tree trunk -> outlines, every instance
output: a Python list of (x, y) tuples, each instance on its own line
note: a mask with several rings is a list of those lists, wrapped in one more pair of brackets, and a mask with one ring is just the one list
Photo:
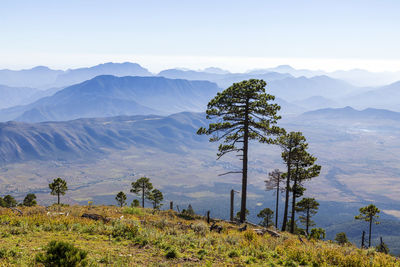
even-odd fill
[(290, 153), (288, 156), (287, 169), (286, 186), (285, 203), (284, 216), (283, 218), (282, 231), (286, 231), (287, 218), (288, 212), (289, 197), (290, 179), (290, 175), (291, 167), (290, 169), (291, 164)]
[(240, 222), (245, 222), (246, 218), (246, 205), (247, 191), (247, 187), (248, 157), (248, 143), (249, 121), (249, 117), (248, 110), (249, 104), (249, 100), (247, 97), (246, 101), (245, 114), (244, 128), (243, 153), (243, 157), (242, 178), (242, 190), (241, 205)]
[(372, 223), (372, 218), (373, 220), (372, 216), (370, 216), (370, 220), (369, 231), (369, 248), (371, 245), (371, 237)]
[(291, 219), (291, 225), (290, 232), (293, 233), (294, 233), (295, 219), (295, 213), (296, 197), (296, 193), (297, 181), (296, 176), (295, 178), (292, 191), (292, 202)]
[(142, 208), (144, 208), (144, 195), (145, 197), (144, 193), (145, 195), (144, 191), (144, 187), (142, 187)]
[(307, 211), (306, 220), (306, 231), (308, 237), (309, 234), (309, 227), (310, 213), (309, 214), (310, 210), (308, 207)]
[(58, 199), (58, 202), (57, 202), (59, 206), (60, 202), (60, 193), (58, 191), (57, 195)]
[(280, 178), (278, 178), (277, 187), (277, 193), (276, 204), (275, 219), (275, 227), (278, 228), (278, 217), (279, 201), (279, 196), (280, 182)]

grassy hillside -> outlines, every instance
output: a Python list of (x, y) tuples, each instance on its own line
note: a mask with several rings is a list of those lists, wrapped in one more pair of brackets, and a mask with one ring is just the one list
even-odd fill
[[(118, 208), (110, 206), (84, 206), (54, 207), (46, 208), (42, 207), (22, 208), (23, 215), (8, 209), (0, 209), (0, 265), (5, 266), (40, 266), (35, 261), (35, 255), (44, 251), (47, 244), (52, 240), (71, 242), (88, 253), (87, 258), (89, 266), (242, 266), (246, 265), (263, 266), (400, 266), (400, 262), (396, 258), (369, 250), (361, 250), (351, 246), (342, 247), (331, 242), (300, 239), (296, 236), (284, 233), (279, 237), (272, 237), (268, 233), (258, 236), (250, 226), (246, 231), (238, 232), (238, 226), (222, 222), (218, 222), (223, 228), (221, 233), (211, 232), (206, 222), (200, 218), (189, 218), (172, 211), (156, 211), (138, 208)], [(81, 217), (83, 213), (99, 214), (107, 218), (107, 222), (91, 220)]]

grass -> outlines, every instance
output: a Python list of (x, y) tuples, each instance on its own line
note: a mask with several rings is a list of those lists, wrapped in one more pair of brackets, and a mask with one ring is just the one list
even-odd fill
[[(298, 237), (285, 233), (276, 238), (266, 234), (262, 236), (256, 234), (251, 228), (243, 232), (238, 231), (237, 226), (222, 222), (217, 223), (224, 227), (222, 233), (210, 232), (207, 223), (199, 219), (186, 220), (173, 211), (156, 211), (149, 209), (103, 206), (66, 206), (62, 207), (51, 207), (46, 210), (44, 207), (21, 208), (25, 215), (21, 216), (8, 209), (0, 209), (0, 266), (41, 266), (33, 260), (37, 254), (43, 252), (49, 242), (53, 240), (69, 242), (88, 253), (87, 258), (89, 266), (247, 266), (400, 266), (400, 261), (394, 257), (370, 250), (361, 250), (353, 246), (340, 246), (331, 242), (307, 240), (300, 241)], [(95, 213), (111, 219), (110, 222), (96, 221), (80, 217), (84, 213)]]

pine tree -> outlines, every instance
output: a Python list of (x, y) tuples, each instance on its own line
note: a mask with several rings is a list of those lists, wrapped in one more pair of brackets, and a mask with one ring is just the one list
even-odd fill
[(23, 205), (26, 206), (35, 206), (37, 204), (36, 199), (36, 195), (31, 193), (29, 194), (27, 194), (23, 201)]
[(337, 233), (335, 237), (335, 241), (340, 245), (344, 245), (348, 243), (349, 242), (347, 236), (345, 232), (339, 232), (341, 233)]
[(259, 223), (263, 226), (268, 227), (271, 225), (272, 225), (272, 220), (274, 212), (270, 209), (269, 208), (265, 208), (258, 213), (257, 217), (263, 219), (261, 223)]
[(49, 184), (49, 188), (51, 189), (51, 195), (57, 195), (57, 204), (60, 204), (60, 195), (65, 195), (65, 194), (68, 189), (66, 181), (60, 178), (55, 178), (52, 183)]
[(141, 193), (142, 199), (142, 206), (144, 209), (144, 203), (145, 199), (149, 199), (153, 186), (151, 182), (150, 184), (150, 179), (146, 177), (141, 177), (141, 178), (134, 182), (132, 182), (132, 189), (129, 191), (138, 195), (140, 195)]
[(120, 206), (121, 207), (125, 206), (126, 205), (126, 201), (127, 197), (125, 193), (121, 191), (121, 192), (118, 193), (115, 198), (117, 202)]
[(311, 220), (311, 217), (316, 214), (319, 206), (319, 203), (313, 198), (303, 198), (302, 200), (297, 203), (295, 207), (297, 212), (301, 212), (304, 216), (300, 216), (300, 222), (304, 225), (306, 226), (306, 232), (308, 236), (309, 234), (309, 227), (315, 225), (314, 221)]
[(367, 222), (369, 222), (369, 248), (371, 245), (371, 239), (372, 227), (372, 223), (378, 224), (381, 223), (375, 220), (380, 217), (379, 216), (380, 211), (375, 205), (371, 204), (369, 206), (363, 207), (359, 209), (360, 214), (356, 216), (355, 217), (356, 220), (363, 220)]
[(17, 206), (17, 202), (14, 197), (10, 195), (6, 195), (3, 199), (5, 204), (5, 207), (12, 208), (10, 207), (15, 207)]
[(290, 226), (292, 232), (294, 232), (295, 210), (296, 198), (301, 197), (305, 189), (302, 185), (303, 181), (310, 179), (319, 175), (321, 166), (315, 164), (316, 158), (310, 155), (307, 151), (308, 145), (305, 138), (301, 132), (289, 132), (291, 133), (286, 133), (280, 136), (278, 142), (282, 149), (282, 158), (285, 163), (288, 171), (282, 175), (284, 178), (286, 183), (285, 188), (285, 207), (282, 227), (282, 231), (286, 230), (288, 220), (289, 200), (290, 192), (292, 192), (292, 218)]
[(269, 179), (264, 181), (266, 186), (266, 191), (272, 190), (276, 190), (276, 198), (275, 217), (275, 227), (278, 227), (278, 222), (279, 202), (279, 193), (285, 191), (285, 188), (280, 185), (284, 182), (283, 181), (282, 172), (278, 169), (273, 170), (275, 171), (268, 173)]
[(242, 173), (242, 189), (240, 221), (245, 222), (245, 215), (247, 195), (248, 167), (248, 148), (249, 140), (256, 140), (263, 143), (275, 143), (271, 136), (279, 135), (282, 131), (279, 127), (275, 126), (280, 117), (276, 114), (280, 109), (280, 105), (269, 103), (275, 99), (275, 97), (266, 93), (265, 90), (266, 83), (262, 80), (252, 79), (250, 80), (232, 84), (233, 85), (221, 92), (209, 102), (206, 110), (207, 118), (217, 121), (209, 124), (208, 129), (201, 127), (197, 133), (200, 134), (212, 135), (209, 142), (222, 142), (219, 146), (218, 159), (230, 152), (238, 153), (242, 161), (242, 171), (231, 171), (224, 174), (233, 173)]
[(161, 191), (157, 189), (153, 189), (151, 192), (150, 197), (149, 195), (149, 200), (152, 201), (154, 210), (155, 209), (159, 209), (161, 205), (160, 204), (163, 200), (163, 195)]

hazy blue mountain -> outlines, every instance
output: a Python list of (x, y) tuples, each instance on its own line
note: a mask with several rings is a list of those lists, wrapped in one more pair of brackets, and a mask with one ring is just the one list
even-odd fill
[(317, 96), (322, 96), (326, 98), (330, 98), (335, 99), (360, 89), (338, 79), (333, 79), (327, 76), (317, 76), (310, 78), (302, 77), (296, 78), (290, 77), (282, 79), (278, 79), (270, 81), (267, 87), (270, 91), (270, 93), (276, 96), (284, 99), (289, 102), (300, 101), (310, 97)]
[(38, 66), (31, 69), (17, 70), (10, 70), (6, 69), (0, 70), (0, 84), (15, 87), (42, 88), (54, 83), (58, 75), (62, 74), (64, 72), (60, 70), (53, 70), (43, 66)]
[(25, 70), (0, 70), (0, 84), (16, 87), (29, 87), (42, 89), (46, 89), (58, 87), (64, 87), (88, 80), (100, 75), (112, 75), (121, 77), (124, 76), (148, 76), (152, 75), (148, 70), (135, 63), (124, 62), (126, 63), (107, 63), (85, 68), (70, 69), (66, 71), (49, 69), (48, 67), (40, 66)]
[(372, 72), (360, 69), (353, 69), (351, 70), (340, 70), (328, 73), (327, 75), (334, 78), (343, 80), (357, 86), (381, 86), (389, 84), (400, 80), (400, 72)]
[(332, 100), (321, 96), (314, 96), (298, 101), (294, 101), (293, 104), (308, 110), (314, 110), (318, 109), (327, 108), (329, 107), (332, 108), (340, 106), (341, 105), (337, 102)]
[(360, 121), (365, 120), (372, 121), (376, 121), (377, 125), (380, 121), (387, 120), (400, 121), (400, 113), (388, 110), (383, 109), (379, 109), (369, 108), (362, 110), (357, 110), (349, 106), (342, 108), (329, 108), (312, 111), (307, 112), (301, 115), (301, 117), (314, 120), (347, 120)]
[(392, 83), (396, 81), (400, 80), (400, 72), (372, 72), (360, 69), (343, 70), (339, 70), (331, 72), (324, 71), (320, 70), (296, 69), (288, 65), (280, 65), (274, 68), (258, 69), (249, 71), (249, 73), (259, 73), (272, 72), (285, 73), (290, 74), (295, 77), (299, 77), (304, 76), (308, 78), (325, 75), (335, 79), (339, 79), (347, 82), (355, 86), (365, 87), (370, 86), (381, 86)]
[(2, 109), (18, 105), (29, 103), (29, 99), (39, 92), (37, 89), (30, 88), (26, 87), (11, 87), (3, 85), (0, 85), (0, 109)]
[(348, 97), (342, 100), (346, 103), (358, 108), (364, 108), (369, 107), (378, 108), (389, 109), (397, 111), (400, 111), (400, 101), (399, 103), (400, 95), (400, 82), (395, 82), (395, 83), (385, 86), (372, 89), (366, 92), (362, 92), (362, 93)]
[(159, 72), (158, 76), (162, 76), (168, 78), (178, 79), (197, 80), (206, 80), (217, 83), (219, 87), (224, 88), (229, 87), (232, 83), (239, 82), (243, 80), (254, 79), (262, 79), (268, 82), (275, 80), (283, 79), (292, 76), (289, 74), (283, 74), (275, 72), (269, 72), (257, 74), (247, 73), (230, 73), (224, 74), (212, 72), (201, 71), (187, 70), (173, 69), (170, 69)]
[(212, 67), (207, 67), (209, 68), (205, 68), (203, 71), (207, 73), (222, 74), (229, 74), (230, 72), (226, 70), (220, 69), (222, 68)]
[(152, 74), (146, 69), (142, 67), (136, 63), (132, 63), (127, 62), (123, 63), (109, 63), (101, 64), (91, 67), (74, 69), (70, 69), (59, 75), (53, 85), (54, 87), (66, 86), (82, 82), (93, 78), (100, 75), (111, 75), (120, 77), (127, 76), (151, 76)]
[(168, 79), (161, 77), (119, 77), (103, 75), (76, 85), (71, 86), (63, 89), (51, 96), (43, 98), (29, 105), (11, 108), (0, 111), (0, 119), (4, 120), (13, 120), (34, 122), (55, 120), (54, 121), (68, 120), (80, 118), (128, 115), (159, 114), (170, 114), (183, 111), (204, 111), (207, 103), (219, 90), (216, 84), (206, 81), (191, 81), (175, 79)]
[(64, 122), (50, 122), (36, 123), (12, 122), (0, 123), (0, 163), (33, 160), (63, 160), (86, 157), (90, 158), (100, 154), (104, 154), (106, 149), (114, 149), (121, 150), (133, 145), (139, 147), (144, 146), (158, 148), (168, 152), (179, 152), (182, 145), (186, 145), (194, 148), (201, 138), (194, 134), (197, 129), (203, 125), (205, 114), (182, 113), (164, 117), (154, 115), (142, 116), (126, 116), (92, 119), (81, 119)]
[(258, 73), (272, 72), (285, 73), (290, 74), (295, 77), (299, 77), (304, 76), (309, 78), (312, 77), (317, 76), (326, 75), (326, 72), (319, 70), (316, 71), (304, 69), (296, 69), (292, 67), (289, 65), (280, 65), (278, 66), (273, 68), (261, 69), (255, 69), (248, 72), (251, 73)]

